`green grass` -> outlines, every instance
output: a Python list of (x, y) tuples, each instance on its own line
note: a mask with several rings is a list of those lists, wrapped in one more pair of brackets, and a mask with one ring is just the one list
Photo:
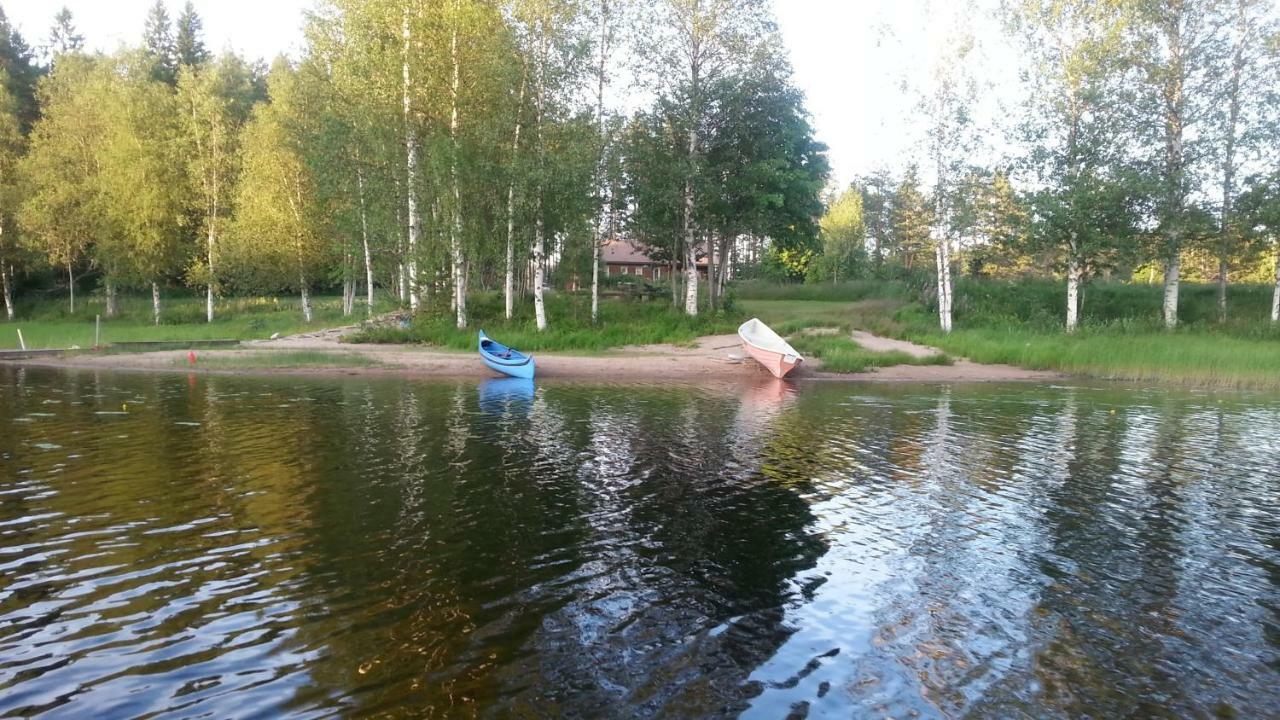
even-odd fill
[[(966, 280), (958, 284), (953, 333), (943, 334), (937, 328), (936, 310), (893, 293), (889, 297), (848, 302), (815, 302), (795, 299), (780, 291), (771, 294), (778, 299), (739, 300), (739, 307), (789, 334), (811, 326), (854, 327), (939, 348), (946, 353), (984, 363), (1005, 363), (1033, 369), (1055, 370), (1089, 377), (1224, 388), (1280, 389), (1280, 330), (1268, 321), (1270, 286), (1234, 286), (1228, 298), (1235, 319), (1225, 324), (1216, 323), (1215, 287), (1208, 285), (1183, 284), (1180, 309), (1184, 322), (1175, 333), (1164, 330), (1160, 321), (1160, 287), (1140, 285), (1096, 285), (1085, 291), (1085, 322), (1077, 333), (1067, 336), (1056, 313), (1065, 291), (1061, 284), (1044, 281), (1017, 283)], [(777, 286), (785, 290), (806, 286)]]
[(531, 304), (523, 303), (516, 308), (516, 319), (509, 322), (503, 318), (503, 300), (499, 293), (477, 293), (468, 298), (469, 329), (457, 330), (451, 313), (419, 313), (408, 328), (388, 327), (368, 328), (346, 339), (350, 342), (418, 343), (467, 351), (475, 347), (477, 330), (482, 329), (499, 341), (525, 351), (556, 351), (597, 352), (620, 346), (664, 343), (690, 344), (699, 336), (735, 332), (742, 319), (738, 313), (722, 311), (713, 316), (704, 313), (692, 319), (663, 299), (645, 302), (604, 299), (600, 300), (600, 323), (591, 325), (589, 296), (554, 292), (547, 296), (548, 330), (540, 332), (536, 330)]
[(733, 295), (738, 300), (758, 300), (773, 301), (780, 300), (834, 302), (850, 302), (875, 298), (880, 299), (907, 299), (910, 294), (908, 284), (900, 281), (889, 281), (871, 280), (836, 283), (786, 284), (749, 280), (734, 284)]
[[(339, 352), (324, 350), (263, 350), (245, 354), (227, 355), (210, 354), (198, 356), (197, 367), (220, 369), (284, 369), (314, 367), (369, 367), (381, 365), (380, 361), (356, 352), (343, 351)], [(176, 358), (173, 364), (186, 367), (189, 362), (184, 358)]]
[(1186, 385), (1227, 388), (1280, 389), (1280, 342), (1246, 339), (1193, 331), (1169, 333), (1157, 331), (1126, 333), (1111, 331), (1086, 331), (1073, 335), (1030, 329), (956, 329), (949, 336), (939, 332), (917, 330), (906, 333), (909, 338), (982, 363), (1005, 363), (1033, 369), (1050, 369), (1099, 378), (1169, 382)]
[(943, 353), (920, 358), (900, 351), (878, 352), (865, 349), (844, 334), (825, 335), (802, 333), (790, 337), (791, 344), (804, 355), (820, 359), (822, 370), (839, 373), (856, 373), (865, 372), (873, 368), (897, 365), (937, 365), (952, 364), (952, 359)]
[[(221, 339), (261, 339), (278, 332), (284, 335), (357, 322), (364, 316), (342, 317), (340, 297), (313, 297), (314, 319), (309, 325), (303, 321), (298, 297), (231, 298), (218, 300), (214, 323), (204, 323), (204, 299), (199, 297), (182, 296), (165, 299), (162, 309), (162, 325), (152, 324), (150, 297), (127, 297), (120, 298), (120, 313), (115, 319), (102, 318), (101, 343), (137, 341), (183, 341)], [(21, 303), (16, 322), (0, 322), (0, 349), (19, 348), (17, 329), (21, 329), (28, 349), (91, 347), (95, 339), (94, 316), (104, 314), (101, 298), (90, 298), (74, 316), (67, 313), (65, 301), (53, 300)]]

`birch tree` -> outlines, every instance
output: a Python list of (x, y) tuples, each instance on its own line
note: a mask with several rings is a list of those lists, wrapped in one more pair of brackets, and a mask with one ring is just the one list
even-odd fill
[(407, 219), (407, 257), (405, 263), (405, 273), (411, 309), (416, 312), (420, 305), (417, 257), (422, 227), (421, 215), (418, 203), (419, 165), (419, 154), (418, 119), (414, 111), (413, 98), (416, 93), (411, 65), (414, 37), (413, 38), (414, 3), (405, 3), (403, 9), (402, 28), (403, 53), (401, 61), (404, 147), (406, 175), (405, 188), (405, 200)]
[[(66, 271), (69, 311), (74, 314), (77, 273), (92, 246), (103, 239), (107, 230), (97, 185), (98, 157), (105, 131), (101, 109), (109, 102), (110, 87), (103, 61), (78, 54), (59, 56), (53, 73), (40, 85), (41, 118), (35, 125), (29, 138), (28, 151), (19, 163), (18, 172), (24, 193), (17, 218), (23, 230), (21, 242), (47, 260), (49, 264)], [(113, 280), (109, 269), (105, 269), (108, 294), (107, 316), (115, 312)]]
[[(530, 123), (533, 145), (534, 163), (532, 195), (533, 229), (532, 255), (535, 322), (540, 332), (548, 327), (544, 293), (547, 265), (548, 215), (549, 175), (552, 170), (548, 162), (548, 124), (555, 122), (563, 104), (565, 92), (581, 74), (578, 38), (579, 22), (584, 18), (583, 9), (576, 0), (521, 0), (516, 6), (515, 14), (528, 58), (531, 87), (532, 117)], [(598, 112), (603, 113), (602, 94), (599, 98)]]
[(206, 292), (206, 322), (213, 322), (215, 314), (215, 297), (218, 291), (218, 239), (230, 215), (231, 197), (239, 164), (239, 135), (251, 109), (250, 71), (238, 57), (228, 54), (200, 69), (187, 64), (181, 68), (178, 81), (177, 105), (188, 176), (193, 190), (191, 203), (201, 219), (200, 234), (203, 238), (203, 258), (187, 269), (187, 276), (192, 284), (203, 284)]
[(595, 176), (595, 190), (598, 201), (598, 210), (593, 227), (591, 254), (591, 322), (596, 325), (599, 315), (599, 270), (601, 249), (605, 241), (616, 236), (618, 223), (618, 206), (616, 197), (616, 172), (611, 173), (611, 155), (615, 154), (614, 125), (606, 113), (606, 95), (609, 79), (615, 70), (611, 67), (613, 53), (618, 42), (618, 7), (620, 0), (598, 0), (594, 6), (596, 26), (593, 66), (595, 92), (595, 116), (598, 147)]
[(1274, 69), (1268, 66), (1273, 60), (1267, 52), (1266, 41), (1276, 33), (1271, 3), (1264, 0), (1232, 0), (1226, 4), (1224, 22), (1229, 62), (1222, 92), (1223, 101), (1219, 106), (1216, 132), (1219, 149), (1221, 200), (1217, 245), (1217, 304), (1219, 321), (1226, 321), (1228, 312), (1227, 290), (1232, 255), (1238, 248), (1243, 236), (1234, 206), (1241, 161), (1248, 158), (1267, 137), (1264, 104), (1267, 99), (1267, 90), (1280, 80)]
[(1168, 329), (1177, 327), (1181, 255), (1191, 219), (1190, 197), (1208, 157), (1204, 146), (1206, 126), (1218, 97), (1217, 78), (1223, 56), (1215, 0), (1140, 0), (1129, 39), (1136, 55), (1136, 66), (1141, 75), (1138, 90), (1138, 133), (1154, 147), (1160, 148), (1159, 159), (1154, 162), (1159, 186), (1157, 208), (1161, 241), (1159, 251), (1164, 267), (1163, 320)]
[(928, 89), (921, 101), (921, 111), (928, 121), (927, 152), (934, 175), (932, 199), (933, 240), (936, 270), (936, 286), (940, 328), (949, 333), (952, 328), (953, 285), (952, 272), (953, 224), (955, 193), (959, 172), (974, 144), (971, 109), (976, 93), (976, 84), (969, 71), (967, 61), (974, 48), (974, 38), (965, 28), (959, 28), (949, 35), (946, 46), (936, 59), (932, 68)]
[(1026, 75), (1029, 92), (1021, 130), (1032, 149), (1027, 160), (1038, 183), (1045, 189), (1037, 195), (1040, 226), (1048, 230), (1042, 236), (1050, 248), (1061, 248), (1066, 257), (1066, 332), (1075, 332), (1080, 320), (1080, 288), (1092, 266), (1116, 239), (1101, 232), (1097, 210), (1113, 194), (1115, 170), (1124, 160), (1121, 150), (1128, 145), (1121, 120), (1123, 99), (1118, 92), (1124, 67), (1124, 43), (1127, 18), (1122, 3), (1085, 0), (1024, 0), (1014, 8), (1009, 19), (1022, 41), (1033, 71)]
[(641, 61), (640, 73), (660, 99), (679, 119), (679, 129), (685, 140), (684, 150), (686, 159), (681, 227), (685, 284), (684, 310), (689, 316), (698, 314), (698, 281), (697, 264), (700, 230), (696, 215), (696, 188), (703, 130), (708, 116), (708, 90), (722, 79), (734, 73), (749, 60), (758, 41), (772, 24), (766, 3), (761, 0), (659, 0), (649, 8), (644, 27), (637, 29), (637, 58)]
[(315, 183), (308, 167), (296, 126), (314, 109), (303, 104), (295, 70), (282, 58), (273, 65), (269, 82), (270, 103), (258, 105), (242, 134), (243, 166), (239, 174), (234, 201), (236, 212), (226, 239), (226, 261), (241, 284), (258, 289), (297, 289), (305, 322), (313, 319), (310, 290), (327, 258), (325, 215), (315, 204)]
[(126, 53), (107, 62), (109, 90), (102, 108), (104, 131), (103, 143), (93, 152), (96, 166), (96, 190), (107, 231), (94, 248), (97, 262), (111, 276), (130, 285), (150, 286), (153, 303), (153, 323), (161, 323), (161, 287), (182, 261), (181, 233), (184, 214), (184, 168), (181, 160), (179, 123), (176, 99), (169, 87), (152, 79), (145, 58)]

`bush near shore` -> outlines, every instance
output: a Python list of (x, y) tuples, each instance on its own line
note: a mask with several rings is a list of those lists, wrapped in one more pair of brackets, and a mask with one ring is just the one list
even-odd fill
[(689, 317), (664, 297), (643, 301), (635, 300), (601, 299), (597, 324), (591, 323), (589, 295), (581, 293), (549, 293), (546, 298), (550, 327), (541, 333), (536, 329), (531, 302), (526, 300), (516, 306), (514, 320), (506, 321), (502, 294), (494, 292), (473, 293), (468, 299), (469, 328), (457, 329), (452, 314), (443, 308), (414, 315), (408, 326), (382, 325), (364, 329), (345, 340), (356, 343), (419, 343), (460, 350), (475, 350), (478, 330), (482, 329), (497, 340), (525, 351), (579, 351), (594, 352), (627, 345), (668, 344), (690, 344), (700, 336), (734, 333), (744, 318), (731, 306), (714, 314), (704, 312), (696, 317)]

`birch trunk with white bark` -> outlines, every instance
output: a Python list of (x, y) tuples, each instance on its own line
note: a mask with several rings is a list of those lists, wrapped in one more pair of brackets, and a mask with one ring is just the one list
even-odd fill
[(1271, 319), (1272, 323), (1280, 323), (1280, 240), (1276, 245), (1276, 252), (1277, 256), (1275, 270), (1275, 287), (1273, 293), (1273, 297), (1271, 313)]
[(411, 310), (416, 311), (421, 307), (418, 292), (417, 250), (421, 227), (421, 220), (417, 204), (418, 140), (414, 128), (411, 95), (410, 53), (412, 41), (409, 6), (405, 5), (402, 28), (403, 42), (403, 55), (402, 62), (404, 139), (406, 154), (406, 204), (408, 228), (408, 243), (403, 284), (407, 286), (405, 293), (409, 298)]
[(512, 174), (508, 184), (507, 209), (507, 233), (505, 253), (504, 286), (504, 305), (505, 317), (508, 321), (513, 318), (514, 308), (514, 235), (515, 169), (519, 148), (519, 142), (522, 124), (522, 110), (526, 90), (527, 74), (527, 66), (522, 71), (512, 142), (512, 154), (511, 158)]
[(300, 292), (302, 309), (305, 323), (312, 322), (313, 315), (309, 292), (306, 283), (305, 275), (300, 275)]
[(109, 318), (114, 318), (118, 312), (118, 295), (116, 286), (113, 280), (109, 278), (105, 280), (105, 315)]
[[(696, 256), (697, 250), (693, 223), (692, 218), (695, 200), (691, 179), (686, 179), (684, 187), (684, 220), (685, 264), (684, 274), (685, 280), (685, 311), (687, 315), (695, 317), (698, 313), (698, 279), (696, 263)], [(691, 159), (696, 149), (696, 132), (690, 131), (690, 153)]]
[(1082, 272), (1081, 268), (1077, 241), (1073, 233), (1069, 247), (1067, 285), (1066, 332), (1071, 333), (1077, 329), (1079, 320), (1079, 291)]
[(151, 284), (153, 305), (153, 319), (154, 325), (160, 325), (161, 309), (160, 291), (158, 283), (153, 281)]
[(11, 282), (11, 270), (7, 263), (0, 261), (0, 285), (2, 285), (3, 295), (6, 311), (6, 316), (9, 321), (13, 321), (15, 317), (15, 310), (13, 304)]
[(215, 310), (214, 280), (215, 274), (214, 258), (215, 238), (215, 232), (211, 225), (207, 237), (207, 252), (209, 279), (206, 292), (206, 318), (208, 323), (213, 322)]
[(450, 244), (452, 259), (452, 272), (454, 287), (454, 303), (456, 315), (456, 327), (462, 329), (467, 327), (466, 289), (467, 281), (462, 250), (462, 217), (458, 171), (459, 144), (458, 139), (459, 112), (460, 68), (458, 48), (458, 21), (459, 3), (454, 1), (454, 18), (451, 35), (451, 54), (452, 74), (450, 86), (451, 105), (450, 132), (452, 155), (450, 162), (450, 177), (453, 198), (452, 221), (450, 228)]
[(364, 188), (364, 178), (362, 169), (357, 169), (357, 184), (361, 226), (362, 244), (366, 286), (366, 317), (372, 317), (374, 304), (374, 275), (371, 257)]
[[(606, 127), (604, 112), (604, 95), (607, 76), (606, 69), (609, 51), (609, 0), (600, 0), (599, 61), (596, 69), (597, 75), (597, 127), (600, 149), (597, 159), (597, 180), (601, 195), (607, 207), (612, 204), (611, 193), (607, 192), (606, 174), (604, 165), (607, 148)], [(610, 209), (607, 213), (611, 221), (603, 233), (600, 232), (602, 222), (597, 222), (592, 239), (591, 320), (593, 325), (598, 322), (599, 292), (599, 271), (601, 243), (613, 235), (613, 214)]]
[(1173, 329), (1177, 326), (1178, 318), (1178, 307), (1180, 264), (1180, 255), (1176, 250), (1166, 261), (1164, 280), (1163, 313), (1164, 321), (1167, 329)]
[(939, 238), (935, 254), (937, 266), (937, 289), (939, 309), (940, 326), (943, 331), (949, 333), (952, 328), (952, 312), (951, 299), (952, 295), (950, 265), (950, 240), (944, 236)]
[(545, 330), (548, 326), (544, 300), (545, 268), (543, 201), (543, 178), (545, 151), (543, 140), (543, 125), (545, 105), (545, 75), (548, 52), (548, 30), (544, 20), (540, 20), (539, 25), (540, 32), (535, 85), (535, 136), (537, 157), (538, 177), (536, 192), (535, 227), (533, 249), (534, 301), (536, 326), (539, 331)]
[(69, 310), (70, 314), (75, 314), (75, 279), (72, 261), (68, 260), (67, 267), (69, 282)]

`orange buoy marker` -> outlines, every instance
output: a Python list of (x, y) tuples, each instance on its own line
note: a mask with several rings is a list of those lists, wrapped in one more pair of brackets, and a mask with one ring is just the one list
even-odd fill
[(197, 359), (194, 350), (190, 350), (187, 357), (188, 364), (193, 366), (196, 365)]

